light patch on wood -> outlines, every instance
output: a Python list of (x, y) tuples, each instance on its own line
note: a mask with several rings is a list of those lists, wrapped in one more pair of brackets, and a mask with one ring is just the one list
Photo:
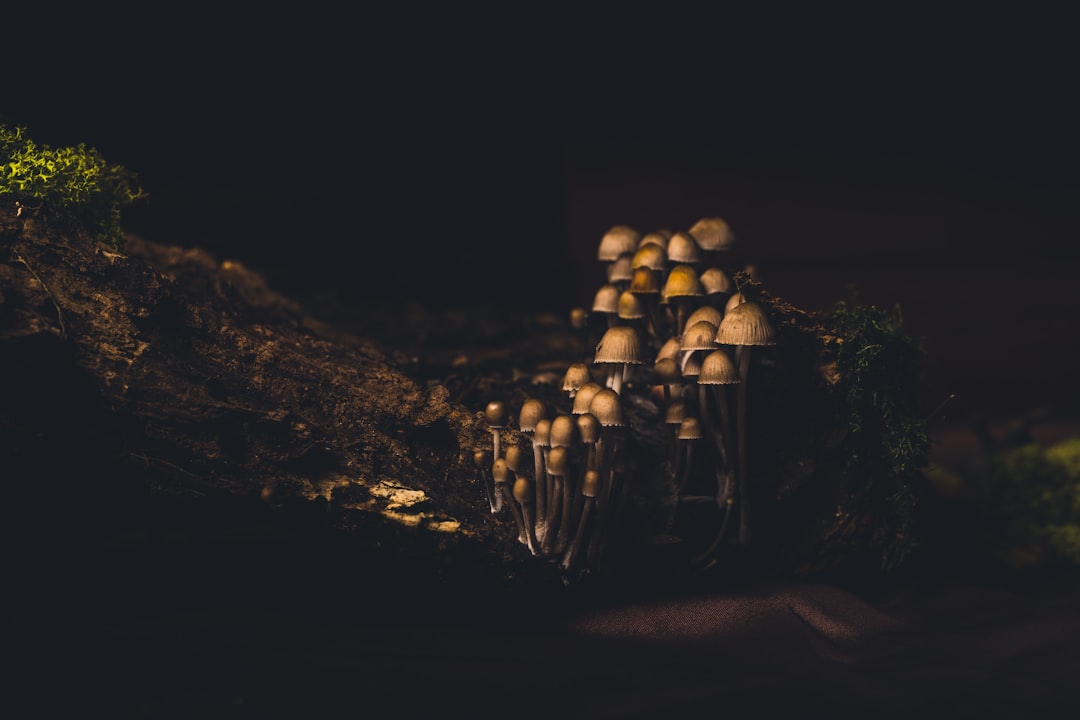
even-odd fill
[(388, 500), (387, 510), (392, 510), (411, 507), (427, 500), (426, 494), (421, 490), (414, 490), (393, 482), (382, 481), (369, 490), (374, 495)]

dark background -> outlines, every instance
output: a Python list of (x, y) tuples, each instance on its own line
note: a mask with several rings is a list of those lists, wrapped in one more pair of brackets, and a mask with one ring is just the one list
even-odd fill
[(317, 309), (383, 307), (415, 302), (436, 307), (487, 303), (560, 313), (590, 301), (604, 274), (593, 253), (602, 233), (613, 224), (681, 230), (706, 214), (725, 217), (740, 240), (732, 265), (753, 261), (770, 291), (814, 311), (851, 297), (902, 310), (910, 333), (927, 341), (927, 413), (953, 394), (938, 419), (1009, 418), (1043, 407), (1056, 416), (1073, 415), (1079, 398), (1071, 336), (1076, 310), (1071, 249), (1080, 184), (1074, 170), (1080, 157), (1071, 93), (1074, 55), (1062, 18), (1028, 15), (773, 14), (587, 14), (551, 9), (513, 16), (435, 10), (225, 15), (218, 9), (102, 23), (98, 16), (22, 26), (24, 39), (48, 41), (4, 87), (0, 115), (54, 147), (85, 142), (140, 175), (149, 197), (127, 213), (127, 228), (156, 241), (203, 247), (264, 271), (274, 286)]

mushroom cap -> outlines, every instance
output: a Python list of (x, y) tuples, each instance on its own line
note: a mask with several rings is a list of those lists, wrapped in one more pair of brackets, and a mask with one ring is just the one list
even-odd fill
[(601, 426), (596, 416), (588, 412), (584, 412), (576, 415), (578, 430), (583, 443), (593, 444), (598, 441)]
[(634, 364), (643, 364), (642, 344), (638, 332), (632, 326), (614, 326), (607, 330), (596, 347), (594, 362), (599, 363)]
[(553, 446), (548, 453), (546, 460), (546, 464), (547, 470), (550, 475), (565, 475), (569, 467), (569, 449), (565, 446)]
[(533, 432), (539, 420), (543, 419), (546, 414), (546, 407), (543, 401), (537, 398), (530, 398), (525, 400), (519, 412), (518, 421), (519, 430), (526, 433)]
[(603, 427), (619, 427), (624, 425), (621, 400), (617, 392), (609, 388), (601, 388), (593, 397), (589, 406), (589, 412), (594, 415)]
[(622, 253), (633, 253), (637, 248), (640, 235), (637, 231), (625, 225), (615, 225), (608, 230), (601, 239), (597, 254), (598, 260), (606, 262), (615, 261)]
[(757, 302), (747, 301), (733, 307), (724, 317), (717, 331), (716, 342), (723, 345), (735, 345), (748, 346), (771, 345), (775, 344), (775, 331), (766, 314), (763, 307)]
[(658, 295), (660, 291), (660, 286), (656, 271), (642, 267), (634, 270), (629, 285), (629, 292), (640, 295)]
[(662, 231), (654, 231), (643, 235), (639, 241), (638, 248), (648, 244), (652, 244), (659, 245), (666, 252), (668, 245), (670, 235), (669, 235)]
[(608, 265), (607, 272), (608, 283), (626, 282), (630, 280), (633, 272), (632, 263), (632, 253), (623, 253)]
[(689, 229), (689, 233), (693, 236), (702, 249), (708, 251), (718, 251), (730, 249), (736, 240), (726, 221), (719, 217), (704, 217), (699, 220)]
[(602, 387), (599, 383), (593, 382), (589, 382), (579, 388), (575, 396), (573, 405), (572, 414), (580, 415), (588, 412), (590, 403), (594, 396)]
[(525, 463), (524, 452), (520, 446), (515, 443), (506, 448), (505, 457), (505, 464), (511, 470), (516, 473), (520, 472)]
[(705, 356), (701, 364), (701, 368), (697, 380), (698, 384), (705, 385), (717, 385), (738, 384), (740, 380), (737, 369), (731, 357), (723, 349), (718, 349)]
[(491, 466), (492, 462), (491, 452), (486, 450), (476, 450), (473, 454), (473, 462), (477, 467), (486, 468)]
[(676, 425), (681, 423), (688, 413), (688, 407), (685, 401), (681, 400), (677, 400), (670, 403), (667, 407), (665, 413), (665, 424)]
[(699, 278), (706, 295), (730, 292), (733, 286), (732, 282), (728, 275), (721, 269), (716, 267), (710, 267), (701, 272)]
[(514, 498), (522, 505), (529, 505), (533, 504), (533, 485), (527, 475), (518, 475), (512, 489)]
[(561, 414), (552, 420), (549, 440), (552, 448), (567, 446), (573, 445), (576, 438), (577, 423), (572, 415), (566, 414)]
[(687, 326), (682, 338), (681, 345), (682, 349), (690, 351), (697, 350), (709, 350), (717, 348), (715, 340), (717, 333), (717, 326), (707, 320), (699, 320), (692, 324)]
[(507, 413), (505, 404), (501, 401), (492, 401), (487, 404), (485, 411), (485, 418), (490, 428), (501, 428), (506, 425)]
[(701, 261), (701, 249), (693, 236), (686, 232), (679, 231), (673, 234), (669, 241), (667, 249), (667, 257), (672, 263), (694, 264)]
[(646, 310), (644, 304), (639, 296), (627, 290), (621, 293), (619, 298), (617, 314), (619, 318), (629, 320), (640, 319), (646, 317)]
[(684, 359), (681, 371), (684, 379), (696, 380), (700, 374), (702, 363), (702, 357), (708, 350), (693, 350), (688, 352)]
[(550, 436), (552, 421), (546, 418), (537, 421), (534, 431), (534, 442), (541, 447), (550, 447)]
[(492, 470), (493, 472), (493, 478), (495, 483), (508, 483), (514, 476), (514, 474), (505, 458), (500, 457), (494, 461)]
[(594, 297), (592, 309), (595, 312), (599, 312), (613, 314), (617, 312), (618, 300), (621, 291), (615, 284), (605, 284), (599, 288)]
[(665, 341), (657, 352), (656, 361), (666, 358), (675, 358), (681, 350), (681, 338), (677, 337), (672, 337)]
[(569, 313), (569, 319), (572, 327), (579, 330), (586, 328), (588, 320), (588, 312), (582, 307), (578, 306), (571, 309)]
[(639, 247), (633, 256), (631, 263), (632, 269), (637, 269), (643, 267), (656, 271), (662, 271), (666, 269), (668, 264), (668, 260), (666, 252), (662, 247), (655, 244), (649, 244)]
[(682, 376), (677, 362), (674, 357), (668, 357), (657, 360), (654, 364), (652, 372), (652, 380), (654, 384), (671, 385), (682, 383)]
[(677, 434), (678, 439), (683, 440), (698, 440), (702, 439), (703, 435), (700, 422), (697, 417), (691, 416), (684, 417), (679, 426)]
[(593, 379), (587, 363), (573, 363), (568, 367), (563, 380), (562, 390), (569, 393), (575, 393), (583, 385)]
[(708, 322), (718, 328), (723, 316), (723, 312), (711, 305), (703, 305), (692, 312), (686, 319), (685, 323), (688, 328), (697, 322), (702, 321)]
[(691, 265), (681, 264), (672, 268), (668, 274), (664, 287), (663, 294), (666, 298), (694, 296), (700, 296), (704, 294), (696, 272)]
[(601, 477), (600, 472), (594, 469), (590, 469), (585, 472), (583, 478), (581, 491), (582, 495), (588, 498), (595, 498), (599, 493), (601, 481)]
[(735, 292), (726, 300), (724, 313), (729, 312), (732, 308), (745, 302), (746, 300), (745, 296), (740, 292)]

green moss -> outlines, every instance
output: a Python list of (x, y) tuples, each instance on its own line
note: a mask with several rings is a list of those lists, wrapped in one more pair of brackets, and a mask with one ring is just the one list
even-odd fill
[(843, 410), (846, 414), (852, 451), (849, 470), (856, 477), (878, 476), (884, 492), (883, 523), (875, 533), (875, 543), (886, 568), (900, 565), (910, 550), (913, 517), (929, 455), (929, 434), (919, 395), (922, 382), (924, 351), (921, 342), (905, 333), (900, 307), (889, 310), (855, 302), (838, 302), (829, 317), (829, 333), (840, 339), (836, 354), (837, 373), (843, 378)]
[(108, 163), (96, 149), (80, 144), (76, 147), (56, 148), (35, 143), (27, 134), (25, 128), (0, 125), (0, 197), (30, 205), (46, 204), (52, 209), (68, 214), (78, 221), (100, 241), (118, 248), (123, 238), (120, 222), (121, 208), (144, 196), (136, 175), (121, 166)]
[(1013, 548), (1030, 548), (1036, 558), (1065, 561), (1080, 566), (1080, 438), (1070, 438), (1047, 448), (1030, 444), (1004, 451), (991, 458), (985, 472), (972, 486), (975, 506), (991, 535), (997, 538), (1001, 551), (1007, 555)]

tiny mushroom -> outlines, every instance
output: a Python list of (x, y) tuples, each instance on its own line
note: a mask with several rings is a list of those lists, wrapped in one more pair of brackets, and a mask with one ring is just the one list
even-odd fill
[(609, 373), (609, 386), (616, 394), (620, 393), (630, 366), (644, 364), (644, 357), (638, 332), (632, 326), (614, 326), (606, 331), (597, 346), (594, 361), (598, 364), (615, 365), (614, 369)]

